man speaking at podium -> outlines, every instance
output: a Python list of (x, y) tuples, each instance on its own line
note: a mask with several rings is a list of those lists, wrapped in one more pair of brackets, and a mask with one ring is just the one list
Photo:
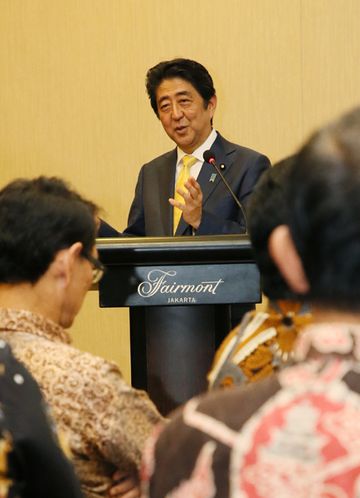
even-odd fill
[[(247, 148), (229, 142), (213, 129), (213, 119), (216, 108), (217, 99), (212, 79), (206, 68), (196, 61), (185, 59), (176, 59), (161, 62), (148, 71), (146, 81), (147, 92), (154, 112), (160, 120), (166, 133), (175, 143), (177, 147), (147, 163), (141, 168), (132, 205), (129, 213), (128, 224), (124, 234), (136, 236), (204, 235), (240, 233), (246, 232), (246, 222), (241, 208), (246, 205), (253, 188), (261, 174), (270, 164), (267, 157)], [(214, 166), (204, 161), (203, 155), (208, 149), (239, 202), (235, 202)], [(105, 224), (100, 229), (100, 236), (110, 235)]]
[[(217, 99), (211, 76), (202, 64), (186, 59), (176, 59), (171, 61), (161, 62), (147, 72), (146, 86), (152, 107), (161, 122), (166, 133), (175, 143), (177, 147), (144, 165), (140, 172), (126, 230), (120, 235), (158, 237), (167, 236), (237, 234), (246, 233), (245, 207), (251, 193), (262, 172), (271, 165), (267, 157), (247, 148), (229, 142), (212, 128)], [(165, 414), (178, 405), (206, 388), (206, 377), (217, 345), (230, 328), (230, 314), (227, 306), (215, 306), (210, 304), (203, 306), (159, 306), (145, 307), (136, 311), (139, 330), (134, 326), (131, 331), (131, 338), (145, 337), (148, 370), (146, 385), (134, 382), (135, 386), (147, 389), (161, 412)], [(245, 309), (242, 305), (231, 306), (231, 322), (236, 325)], [(111, 227), (102, 223), (99, 236), (112, 236)], [(142, 366), (133, 364), (134, 372)], [(179, 361), (175, 363), (174, 350)], [(202, 158), (205, 152), (207, 162)]]

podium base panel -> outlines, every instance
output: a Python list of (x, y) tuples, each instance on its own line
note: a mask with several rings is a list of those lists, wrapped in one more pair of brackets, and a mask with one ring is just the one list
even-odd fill
[(130, 309), (131, 357), (132, 385), (137, 388), (146, 390), (161, 413), (165, 415), (194, 396), (207, 390), (206, 376), (211, 366), (215, 351), (230, 329), (230, 305), (201, 305), (199, 306), (184, 306), (134, 307)]

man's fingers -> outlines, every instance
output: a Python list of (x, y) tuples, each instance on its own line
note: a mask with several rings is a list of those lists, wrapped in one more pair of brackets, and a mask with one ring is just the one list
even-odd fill
[(183, 197), (187, 194), (187, 190), (182, 189), (178, 188), (177, 190), (176, 188), (177, 193), (179, 194)]
[(190, 178), (185, 184), (185, 186), (193, 199), (202, 201), (202, 192), (201, 188), (199, 184), (194, 178)]
[(202, 201), (202, 195), (200, 191), (199, 190), (192, 187), (189, 187), (188, 192), (188, 197), (195, 201), (200, 202)]
[(124, 480), (114, 485), (111, 489), (111, 496), (122, 495), (135, 487), (135, 482), (130, 479), (124, 479)]
[(138, 486), (130, 488), (129, 489), (125, 491), (122, 489), (120, 484), (114, 486), (110, 489), (109, 494), (111, 498), (139, 498), (141, 493), (140, 492), (140, 487)]
[(140, 498), (141, 494), (140, 489), (139, 487), (135, 488), (134, 488), (130, 491), (121, 497), (122, 498)]
[(183, 211), (185, 207), (185, 205), (176, 200), (172, 198), (169, 198), (169, 203), (173, 206), (178, 208)]
[(201, 206), (203, 197), (201, 188), (197, 181), (193, 178), (191, 176), (185, 184), (186, 190), (182, 189), (177, 189), (177, 193), (179, 193), (184, 200), (184, 203), (178, 201), (173, 198), (168, 198), (169, 202), (172, 206), (177, 208), (184, 212), (189, 211), (189, 212), (195, 209), (197, 209)]
[(110, 488), (109, 493), (110, 497), (125, 498), (138, 498), (140, 495), (140, 488), (138, 483), (136, 479), (125, 474), (125, 475), (120, 476), (116, 478), (121, 482), (117, 482)]
[(129, 477), (129, 473), (124, 471), (118, 470), (116, 470), (112, 476), (113, 481), (120, 481), (124, 479)]

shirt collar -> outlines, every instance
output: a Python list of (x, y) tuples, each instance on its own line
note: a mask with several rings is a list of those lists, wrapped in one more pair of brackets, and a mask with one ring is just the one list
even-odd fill
[(0, 331), (13, 332), (23, 332), (28, 333), (45, 338), (54, 342), (61, 342), (69, 344), (71, 341), (69, 333), (59, 325), (41, 315), (25, 310), (21, 310), (4, 308), (0, 308)]
[(183, 151), (178, 147), (177, 148), (177, 166), (180, 163), (185, 155), (190, 155), (196, 157), (196, 159), (202, 163), (204, 161), (203, 157), (203, 153), (207, 150), (209, 150), (215, 141), (217, 137), (217, 133), (215, 129), (212, 129), (209, 135), (203, 144), (201, 145), (195, 150), (190, 154), (187, 153)]

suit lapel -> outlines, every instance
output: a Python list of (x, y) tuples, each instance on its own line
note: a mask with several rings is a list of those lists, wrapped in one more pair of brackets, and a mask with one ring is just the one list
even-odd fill
[[(222, 181), (220, 177), (213, 166), (208, 163), (204, 162), (197, 180), (203, 192), (203, 205), (205, 205), (210, 194), (216, 189), (218, 184)], [(227, 171), (228, 171), (232, 164), (229, 155), (234, 149), (229, 142), (225, 141), (219, 133), (213, 145), (210, 150), (213, 152), (216, 159), (216, 163), (219, 167), (224, 164), (225, 169), (221, 171), (226, 178)]]
[(159, 213), (165, 237), (173, 234), (173, 209), (168, 200), (168, 199), (174, 195), (175, 178), (177, 154), (176, 149), (174, 149), (164, 162), (162, 166), (162, 170), (158, 177), (160, 181), (159, 184), (159, 197), (158, 201), (159, 205)]

